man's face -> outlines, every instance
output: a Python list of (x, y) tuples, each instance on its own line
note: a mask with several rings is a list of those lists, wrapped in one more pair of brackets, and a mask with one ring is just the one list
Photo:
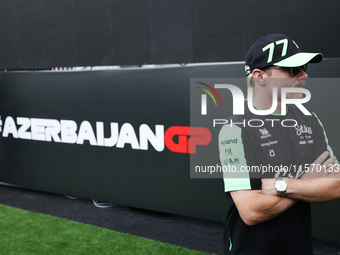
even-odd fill
[[(281, 88), (284, 87), (294, 87), (301, 88), (305, 86), (305, 81), (308, 77), (307, 73), (301, 69), (297, 75), (293, 77), (291, 74), (289, 69), (277, 67), (272, 67), (267, 74), (266, 81), (267, 89), (268, 93), (272, 94), (272, 91), (274, 87), (278, 88), (278, 101), (281, 102)], [(303, 94), (301, 93), (287, 93), (286, 97), (289, 99), (296, 99), (303, 98)]]

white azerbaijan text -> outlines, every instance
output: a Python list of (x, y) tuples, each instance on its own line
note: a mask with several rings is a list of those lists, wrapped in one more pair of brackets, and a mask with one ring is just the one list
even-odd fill
[(62, 120), (37, 118), (17, 117), (16, 121), (9, 115), (4, 121), (2, 132), (2, 137), (7, 137), (10, 135), (17, 139), (24, 139), (49, 142), (76, 144), (82, 145), (87, 140), (91, 146), (96, 146), (124, 148), (125, 144), (130, 144), (132, 149), (143, 150), (148, 150), (148, 144), (150, 143), (156, 151), (164, 151), (164, 125), (155, 125), (155, 131), (154, 133), (146, 123), (139, 126), (139, 141), (132, 125), (129, 123), (124, 123), (119, 130), (118, 123), (112, 122), (110, 124), (110, 137), (104, 137), (104, 122), (96, 122), (95, 132), (90, 122), (85, 120), (80, 124), (79, 129), (76, 122), (72, 120)]

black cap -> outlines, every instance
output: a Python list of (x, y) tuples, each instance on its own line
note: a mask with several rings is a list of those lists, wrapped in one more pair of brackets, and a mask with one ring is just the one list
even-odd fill
[(245, 70), (247, 77), (255, 69), (263, 69), (270, 66), (289, 67), (296, 67), (301, 66), (308, 63), (316, 63), (321, 61), (323, 57), (321, 53), (311, 53), (301, 52), (298, 45), (292, 39), (285, 35), (281, 34), (269, 34), (261, 37), (252, 45), (248, 51), (245, 62)]

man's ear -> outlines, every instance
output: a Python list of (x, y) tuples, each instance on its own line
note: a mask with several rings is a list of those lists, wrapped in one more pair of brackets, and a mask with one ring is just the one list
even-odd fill
[(254, 69), (252, 74), (254, 79), (255, 79), (255, 82), (262, 86), (264, 86), (266, 84), (266, 80), (264, 78), (264, 73), (266, 73), (262, 70), (258, 69)]

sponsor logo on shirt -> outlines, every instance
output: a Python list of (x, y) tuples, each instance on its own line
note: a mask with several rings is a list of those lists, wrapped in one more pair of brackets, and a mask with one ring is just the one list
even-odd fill
[(240, 159), (238, 158), (228, 158), (224, 160), (224, 164), (227, 165), (231, 165), (240, 164)]
[(225, 148), (225, 154), (228, 155), (232, 155), (232, 149), (231, 148), (227, 148), (226, 150)]
[(276, 141), (271, 141), (264, 143), (259, 144), (262, 146), (260, 147), (266, 147), (266, 146), (270, 147), (272, 145), (278, 144), (279, 143), (278, 140), (274, 140)]
[(259, 129), (259, 131), (261, 134), (261, 139), (265, 139), (271, 137), (272, 136), (266, 128), (262, 128), (264, 129)]
[(237, 138), (233, 139), (226, 140), (226, 139), (222, 141), (221, 140), (221, 145), (224, 146), (230, 144), (237, 144)]
[(308, 126), (304, 125), (296, 125), (295, 128), (297, 136), (301, 137), (300, 138), (299, 144), (302, 145), (313, 144), (314, 142), (311, 135), (313, 134), (312, 128)]
[(303, 134), (311, 134), (313, 133), (312, 128), (305, 125), (297, 125), (295, 126), (296, 132), (296, 134), (299, 136)]

